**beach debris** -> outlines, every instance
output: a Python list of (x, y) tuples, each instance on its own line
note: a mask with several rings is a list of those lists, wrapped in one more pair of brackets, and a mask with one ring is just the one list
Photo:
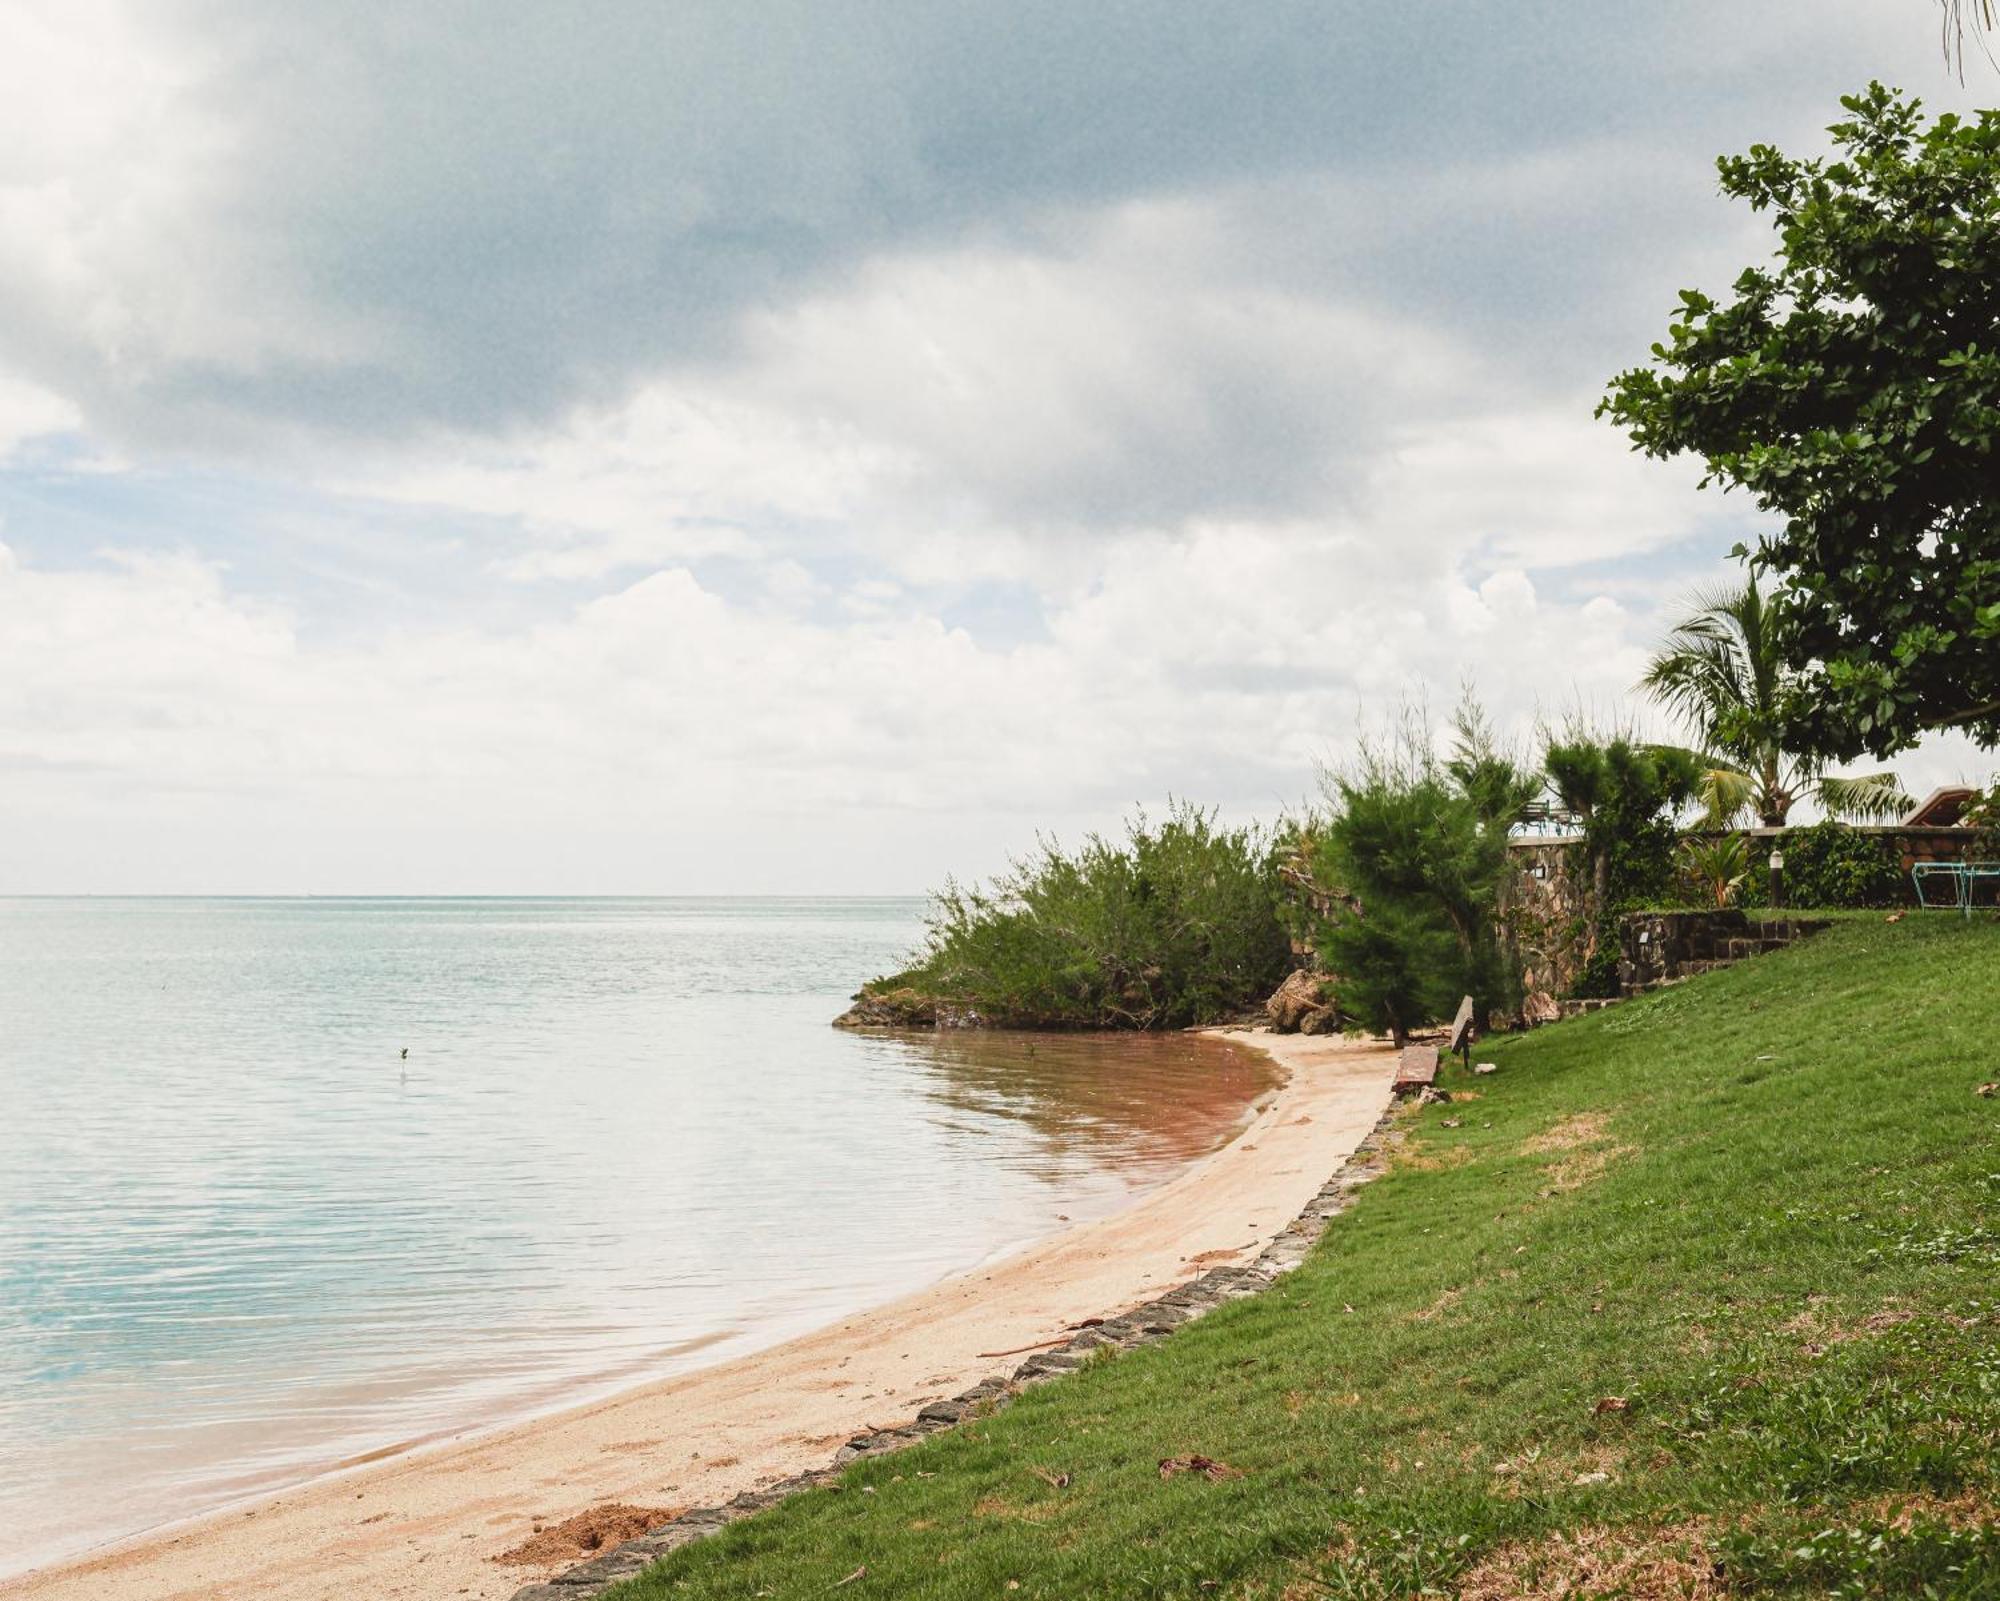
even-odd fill
[(1611, 1476), (1609, 1472), (1600, 1470), (1591, 1472), (1581, 1473), (1574, 1478), (1573, 1483), (1578, 1486), (1594, 1485), (1609, 1482)]
[(512, 1566), (553, 1566), (614, 1547), (660, 1527), (677, 1517), (684, 1508), (651, 1508), (614, 1502), (592, 1507), (557, 1524), (535, 1519), (530, 1538), (492, 1558), (495, 1563)]
[(834, 1583), (830, 1588), (839, 1588), (852, 1583), (866, 1576), (868, 1571), (865, 1564)]
[(1067, 1335), (1063, 1335), (1010, 1349), (978, 1352), (976, 1356), (982, 1359), (1003, 1357), (1041, 1350), (1068, 1343)]
[(1184, 1473), (1196, 1473), (1213, 1482), (1242, 1477), (1242, 1471), (1199, 1453), (1183, 1458), (1169, 1457), (1159, 1461), (1159, 1475), (1163, 1481)]
[(1598, 1400), (1593, 1409), (1595, 1415), (1623, 1413), (1629, 1410), (1630, 1404), (1626, 1397), (1608, 1396)]
[(1448, 1129), (1454, 1129), (1462, 1126), (1462, 1119), (1454, 1117), (1449, 1117), (1440, 1120), (1440, 1127)]
[(1907, 914), (1905, 912), (1897, 911), (1889, 914), (1884, 918), (1884, 922), (1892, 924), (1902, 921)]
[(1071, 1475), (1066, 1472), (1054, 1472), (1038, 1466), (1033, 1466), (1029, 1470), (1033, 1476), (1057, 1489), (1067, 1488), (1071, 1482)]

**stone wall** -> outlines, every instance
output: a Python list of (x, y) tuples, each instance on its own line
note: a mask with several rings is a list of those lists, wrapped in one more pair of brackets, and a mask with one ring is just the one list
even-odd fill
[[(1511, 953), (1528, 996), (1568, 997), (1595, 951), (1595, 909), (1580, 836), (1526, 836), (1509, 843), (1510, 868), (1499, 893), (1502, 942)], [(1917, 861), (2000, 860), (2000, 837), (1982, 829), (1959, 826), (1912, 829), (1897, 825), (1862, 825), (1854, 832), (1875, 840), (1899, 868), (1904, 902), (1917, 904), (1909, 870)], [(1761, 889), (1771, 844), (1790, 830), (1752, 828), (1740, 831), (1750, 840), (1754, 880)], [(1723, 831), (1701, 831), (1689, 837), (1720, 838)]]
[(1510, 872), (1503, 878), (1498, 896), (1502, 943), (1522, 980), (1531, 1017), (1537, 1010), (1536, 997), (1563, 998), (1573, 989), (1596, 948), (1593, 895), (1580, 839), (1568, 836), (1520, 839), (1509, 845)]
[(1620, 988), (1624, 995), (1640, 994), (1663, 984), (1777, 949), (1829, 926), (1827, 920), (1793, 917), (1778, 913), (1755, 917), (1737, 908), (1713, 910), (1630, 913), (1620, 918)]

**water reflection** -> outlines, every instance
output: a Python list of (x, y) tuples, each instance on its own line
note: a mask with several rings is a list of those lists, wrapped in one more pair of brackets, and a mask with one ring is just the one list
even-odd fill
[(985, 1130), (995, 1118), (1021, 1126), (1037, 1136), (1039, 1160), (1032, 1170), (1052, 1179), (1084, 1166), (1104, 1169), (1128, 1189), (1146, 1188), (1217, 1147), (1240, 1125), (1253, 1102), (1276, 1082), (1269, 1059), (1215, 1037), (1183, 1034), (1151, 1036), (1111, 1033), (1043, 1034), (970, 1030), (869, 1038), (873, 1052), (897, 1059), (923, 1073), (925, 1092), (970, 1130)]

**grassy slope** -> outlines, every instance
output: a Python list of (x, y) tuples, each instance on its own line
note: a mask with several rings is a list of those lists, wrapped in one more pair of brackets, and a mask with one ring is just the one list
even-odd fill
[[(807, 1494), (668, 1559), (618, 1597), (819, 1596), (865, 1565), (841, 1597), (1349, 1596), (1549, 1594), (1566, 1577), (1584, 1594), (1883, 1594), (2000, 1595), (2000, 1539), (1992, 1527), (2000, 1410), (2000, 1105), (1973, 1088), (2000, 1075), (2000, 923), (1849, 920), (1809, 944), (1482, 1051), (1501, 1066), (1469, 1099), (1415, 1113), (1395, 1170), (1363, 1191), (1307, 1265), (1264, 1296), (1227, 1306), (1161, 1344), (1110, 1358), (914, 1450), (857, 1466), (841, 1490)], [(1159, 1459), (1199, 1452), (1242, 1471), (1227, 1481), (1158, 1476)]]

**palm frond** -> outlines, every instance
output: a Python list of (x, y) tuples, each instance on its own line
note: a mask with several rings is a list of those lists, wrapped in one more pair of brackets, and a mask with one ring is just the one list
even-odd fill
[(1785, 675), (1768, 610), (1754, 580), (1739, 586), (1715, 587), (1694, 593), (1690, 606), (1663, 641), (1641, 681), (1641, 687), (1690, 726), (1709, 747), (1723, 749), (1735, 760), (1748, 762), (1758, 740), (1768, 741)]
[(1940, 0), (1943, 51), (1948, 63), (1954, 65), (1963, 83), (1966, 39), (1969, 31), (1990, 61), (1994, 59), (1984, 37), (2000, 26), (2000, 14), (1996, 14), (1995, 0)]
[(1684, 627), (1674, 631), (1641, 680), (1641, 687), (1695, 730), (1705, 735), (1724, 709), (1743, 703), (1733, 642), (1700, 629)]
[(1814, 793), (1820, 807), (1830, 818), (1866, 821), (1890, 821), (1908, 812), (1914, 803), (1892, 771), (1849, 777), (1823, 776), (1817, 779)]
[(1703, 807), (1707, 826), (1719, 828), (1730, 827), (1746, 812), (1754, 812), (1758, 793), (1758, 783), (1752, 775), (1726, 766), (1714, 765), (1701, 772), (1696, 791), (1697, 798)]

